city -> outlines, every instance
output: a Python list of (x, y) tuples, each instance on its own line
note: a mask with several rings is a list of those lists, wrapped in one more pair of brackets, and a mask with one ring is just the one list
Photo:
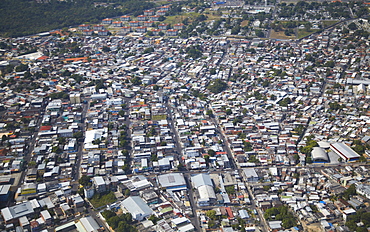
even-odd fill
[[(164, 231), (368, 231), (370, 227), (370, 184), (369, 180), (370, 138), (370, 110), (369, 30), (368, 11), (357, 18), (362, 8), (356, 4), (341, 16), (336, 10), (330, 14), (314, 4), (304, 17), (309, 23), (292, 26), (279, 22), (287, 13), (292, 5), (263, 2), (254, 5), (236, 1), (209, 3), (206, 13), (193, 17), (193, 23), (166, 22), (179, 9), (192, 15), (194, 9), (169, 3), (136, 16), (127, 15), (104, 19), (98, 24), (86, 24), (36, 35), (12, 38), (0, 38), (0, 137), (0, 229), (4, 231)], [(308, 19), (320, 15), (322, 20), (331, 20), (331, 25), (324, 25), (323, 21)], [(219, 12), (218, 19), (210, 19), (212, 12)], [(255, 19), (262, 11), (266, 18)], [(308, 9), (311, 5), (297, 2)], [(247, 26), (240, 26), (245, 20), (249, 21)]]

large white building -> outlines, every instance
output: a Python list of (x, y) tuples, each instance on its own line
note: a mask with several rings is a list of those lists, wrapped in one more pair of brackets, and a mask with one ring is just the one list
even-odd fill
[(330, 145), (331, 150), (332, 150), (341, 157), (344, 161), (349, 162), (355, 161), (359, 159), (360, 157), (360, 155), (358, 154), (352, 149), (345, 144), (343, 143), (338, 142)]
[(122, 201), (121, 206), (122, 209), (125, 210), (131, 214), (133, 219), (140, 221), (141, 221), (146, 217), (147, 217), (154, 213), (153, 212), (151, 208), (147, 205), (141, 197), (137, 196), (131, 196)]
[(212, 205), (216, 200), (216, 195), (213, 188), (213, 184), (211, 179), (209, 175), (207, 174), (203, 174), (203, 173), (191, 177), (191, 180), (194, 186), (198, 191), (199, 195), (198, 204), (200, 206), (205, 206)]
[(170, 174), (166, 174), (160, 175), (158, 177), (158, 181), (161, 186), (161, 187), (166, 188), (167, 191), (177, 191), (186, 190), (187, 188), (187, 186), (184, 177), (182, 173), (168, 173)]

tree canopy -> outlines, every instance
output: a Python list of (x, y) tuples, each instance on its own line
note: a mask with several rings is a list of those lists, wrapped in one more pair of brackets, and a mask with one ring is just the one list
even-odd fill
[(133, 0), (116, 0), (108, 1), (113, 4), (107, 4), (103, 7), (93, 5), (98, 1), (82, 0), (69, 0), (63, 1), (51, 0), (47, 3), (38, 3), (35, 1), (13, 0), (2, 0), (0, 3), (0, 35), (6, 37), (14, 37), (33, 34), (60, 28), (76, 25), (87, 22), (93, 23), (97, 23), (102, 19), (130, 13), (136, 15), (140, 14), (144, 10), (154, 7), (154, 3), (148, 2), (144, 0), (137, 1)]
[(226, 83), (219, 79), (218, 79), (211, 81), (211, 82), (207, 87), (207, 89), (213, 93), (215, 93), (216, 94), (221, 92), (227, 89), (227, 83)]

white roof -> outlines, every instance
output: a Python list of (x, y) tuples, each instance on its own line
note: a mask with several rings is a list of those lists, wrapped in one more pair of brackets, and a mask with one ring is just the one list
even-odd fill
[(12, 185), (0, 185), (0, 195), (4, 195), (8, 194), (9, 190), (11, 186)]
[(152, 209), (150, 209), (148, 205), (144, 202), (142, 198), (138, 196), (131, 196), (122, 201), (121, 206), (125, 208), (129, 213), (133, 215), (134, 219), (136, 215), (142, 215), (142, 217), (145, 217), (150, 215), (153, 213)]
[(80, 221), (83, 226), (87, 232), (98, 232), (100, 228), (98, 224), (91, 216), (86, 216), (88, 217), (81, 218)]
[(331, 144), (331, 149), (340, 155), (346, 157), (348, 159), (354, 158), (358, 158), (361, 156), (358, 154), (352, 149), (343, 143), (333, 143), (335, 144)]
[(213, 184), (209, 175), (207, 174), (202, 174), (204, 173), (200, 174), (199, 174), (191, 177), (191, 181), (192, 181), (195, 187), (195, 188), (199, 188), (199, 187), (204, 185), (213, 186)]
[(173, 187), (177, 186), (186, 185), (186, 183), (182, 173), (168, 173), (170, 174), (159, 175), (158, 177), (158, 181), (162, 187), (166, 188), (169, 187)]
[(40, 212), (40, 213), (44, 219), (45, 220), (51, 219), (51, 216), (48, 210), (44, 210)]
[(322, 160), (329, 161), (328, 155), (327, 154), (324, 150), (323, 148), (319, 147), (313, 147), (313, 149), (311, 153), (313, 160)]
[(105, 182), (103, 178), (104, 177), (98, 176), (94, 177), (93, 176), (94, 182), (97, 186), (101, 185), (105, 185)]
[(213, 187), (208, 185), (203, 185), (199, 187), (198, 186), (198, 191), (200, 196), (198, 197), (201, 199), (216, 199), (216, 197)]

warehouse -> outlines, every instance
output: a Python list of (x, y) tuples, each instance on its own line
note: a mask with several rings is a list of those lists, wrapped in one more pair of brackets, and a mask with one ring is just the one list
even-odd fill
[(339, 143), (339, 142), (330, 145), (331, 150), (332, 150), (341, 157), (344, 161), (349, 162), (357, 161), (360, 157), (360, 155), (358, 154), (352, 149), (343, 143)]
[(158, 181), (161, 187), (166, 188), (166, 190), (173, 191), (177, 191), (186, 190), (187, 188), (187, 186), (184, 177), (182, 173), (168, 173), (170, 174), (159, 175), (158, 177)]
[(329, 159), (327, 154), (324, 150), (323, 148), (319, 147), (313, 147), (313, 149), (311, 153), (313, 162), (316, 163), (324, 163), (329, 162)]
[(123, 209), (124, 209), (131, 214), (133, 219), (135, 220), (142, 221), (145, 217), (149, 216), (154, 213), (153, 212), (151, 208), (145, 203), (141, 197), (137, 196), (131, 196), (127, 198), (121, 203), (122, 210)]
[(191, 179), (195, 188), (197, 189), (199, 194), (198, 205), (201, 206), (205, 206), (212, 205), (216, 200), (216, 195), (213, 188), (213, 184), (209, 175), (207, 174), (197, 174), (199, 175), (192, 176)]

